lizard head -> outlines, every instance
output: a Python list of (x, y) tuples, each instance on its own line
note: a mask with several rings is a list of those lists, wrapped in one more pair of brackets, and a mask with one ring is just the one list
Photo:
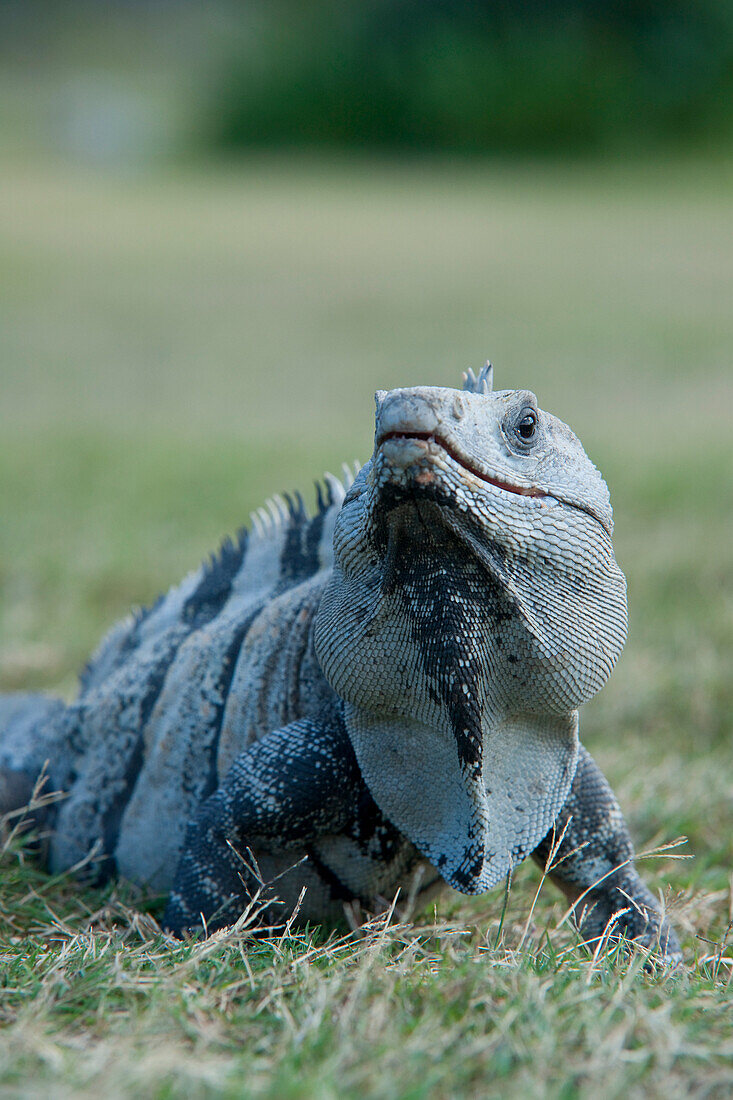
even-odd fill
[[(458, 888), (472, 893), (491, 885), (547, 832), (568, 794), (577, 755), (577, 707), (605, 684), (626, 637), (626, 589), (612, 550), (612, 514), (607, 486), (571, 429), (541, 409), (530, 391), (492, 391), (490, 367), (476, 378), (469, 374), (462, 390), (423, 386), (378, 393), (374, 452), (346, 496), (334, 533), (334, 573), (324, 594), (316, 623), (316, 647), (325, 674), (346, 705), (347, 725), (364, 777), (380, 807)], [(434, 791), (429, 810), (420, 809), (428, 783)]]
[(444, 506), (469, 517), (509, 551), (530, 541), (543, 543), (549, 553), (555, 543), (541, 523), (551, 510), (561, 505), (562, 523), (573, 524), (572, 508), (588, 515), (610, 536), (614, 525), (607, 486), (575, 435), (560, 419), (539, 409), (535, 394), (526, 390), (492, 392), (486, 382), (486, 367), (477, 380), (467, 376), (463, 392), (434, 386), (378, 392), (374, 457), (375, 482), (387, 502), (378, 499), (380, 492), (374, 493), (372, 504), (375, 520), (382, 519), (389, 497), (433, 497)]

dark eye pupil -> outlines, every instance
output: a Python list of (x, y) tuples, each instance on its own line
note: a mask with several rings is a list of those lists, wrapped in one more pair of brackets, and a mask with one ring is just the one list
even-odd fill
[(533, 413), (528, 413), (522, 418), (517, 427), (518, 433), (523, 440), (528, 441), (534, 436), (536, 427), (536, 418)]

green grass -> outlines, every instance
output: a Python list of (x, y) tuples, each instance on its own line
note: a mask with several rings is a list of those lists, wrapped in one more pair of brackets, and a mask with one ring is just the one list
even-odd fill
[(630, 580), (630, 640), (610, 683), (582, 714), (583, 737), (613, 782), (641, 849), (687, 835), (690, 860), (649, 859), (643, 873), (664, 894), (682, 938), (688, 967), (675, 978), (646, 974), (640, 958), (589, 960), (562, 919), (564, 908), (547, 884), (530, 910), (539, 875), (528, 865), (516, 877), (503, 923), (501, 891), (475, 900), (450, 894), (412, 923), (332, 936), (321, 930), (262, 941), (245, 928), (196, 945), (168, 944), (129, 885), (90, 892), (43, 875), (13, 839), (0, 862), (0, 1095), (235, 1096), (726, 1096), (733, 1087), (731, 944), (733, 665), (733, 384), (728, 366), (733, 339), (733, 177), (728, 166), (685, 164), (602, 169), (333, 165), (284, 160), (243, 164), (239, 170), (123, 178), (34, 165), (1, 165), (0, 244), (3, 345), (0, 361), (0, 689), (73, 690), (75, 672), (108, 624), (182, 576), (273, 490), (308, 486), (325, 469), (370, 452), (373, 390), (423, 382), (454, 385), (464, 368), (493, 356), (499, 386), (530, 388), (577, 431), (612, 487), (618, 557)]

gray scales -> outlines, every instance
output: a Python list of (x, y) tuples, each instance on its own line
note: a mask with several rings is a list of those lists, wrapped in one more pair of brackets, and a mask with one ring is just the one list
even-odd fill
[(493, 391), (489, 365), (476, 377), (469, 371), (462, 390), (424, 386), (378, 393), (374, 455), (352, 480), (327, 477), (315, 515), (308, 518), (300, 498), (275, 500), (213, 558), (151, 606), (114, 627), (82, 673), (78, 697), (70, 705), (35, 694), (0, 698), (0, 812), (22, 805), (45, 764), (50, 786), (66, 795), (48, 812), (48, 863), (54, 873), (81, 865), (79, 875), (99, 883), (114, 873), (169, 896), (163, 924), (175, 934), (231, 924), (266, 883), (275, 883), (262, 919), (284, 919), (303, 895), (298, 919), (331, 922), (345, 909), (376, 911), (397, 894), (419, 904), (447, 884), (466, 894), (482, 893), (502, 882), (528, 854), (544, 866), (553, 854), (550, 876), (573, 904), (582, 935), (593, 945), (605, 934), (633, 939), (671, 961), (680, 960), (678, 941), (634, 867), (632, 842), (613, 792), (578, 738), (578, 708), (605, 684), (626, 638), (626, 586), (612, 549), (612, 514), (607, 486), (574, 434), (527, 391)]

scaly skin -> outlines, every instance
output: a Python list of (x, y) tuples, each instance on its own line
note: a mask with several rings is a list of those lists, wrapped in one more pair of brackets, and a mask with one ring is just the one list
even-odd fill
[(0, 700), (0, 800), (17, 805), (47, 758), (53, 786), (68, 794), (52, 816), (51, 867), (62, 871), (87, 856), (86, 876), (98, 881), (114, 872), (171, 894), (164, 922), (174, 933), (231, 923), (256, 894), (269, 921), (287, 915), (305, 887), (300, 920), (334, 920), (353, 902), (373, 911), (396, 894), (424, 899), (447, 883), (468, 894), (489, 890), (529, 853), (545, 865), (555, 836), (565, 832), (549, 873), (576, 906), (582, 932), (593, 943), (606, 932), (635, 939), (673, 962), (680, 958), (676, 939), (634, 869), (628, 831), (608, 785), (578, 740), (578, 707), (606, 682), (626, 637), (626, 588), (611, 547), (612, 517), (607, 488), (574, 434), (525, 391), (491, 392), (489, 370), (457, 390), (423, 387), (378, 394), (374, 456), (351, 484), (331, 481), (315, 517), (307, 519), (300, 501), (275, 504), (213, 560), (150, 608), (112, 630), (84, 673), (78, 698), (70, 707), (34, 696)]

